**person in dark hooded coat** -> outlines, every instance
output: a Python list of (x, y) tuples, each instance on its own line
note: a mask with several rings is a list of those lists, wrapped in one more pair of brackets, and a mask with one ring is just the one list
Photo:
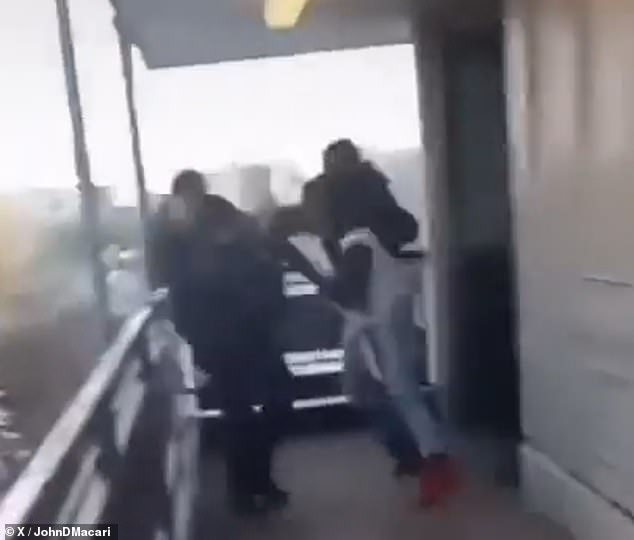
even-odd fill
[[(177, 329), (192, 346), (196, 365), (211, 375), (211, 388), (225, 414), (227, 468), (230, 500), (237, 511), (250, 512), (285, 504), (289, 496), (273, 482), (271, 468), (274, 448), (278, 441), (291, 406), (290, 375), (283, 360), (278, 338), (278, 326), (284, 315), (286, 301), (283, 293), (282, 268), (276, 257), (274, 245), (254, 220), (222, 197), (206, 194), (204, 177), (195, 171), (183, 171), (174, 181), (171, 197), (163, 210), (163, 237), (157, 244), (162, 250), (154, 260), (160, 261), (159, 274), (169, 288)], [(200, 396), (205, 407), (209, 395), (208, 391)], [(253, 405), (262, 405), (260, 413), (254, 411)]]

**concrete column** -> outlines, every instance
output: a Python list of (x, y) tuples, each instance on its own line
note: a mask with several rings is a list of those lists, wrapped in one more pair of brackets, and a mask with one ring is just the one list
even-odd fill
[(569, 527), (578, 540), (618, 540), (634, 537), (634, 469), (631, 464), (634, 453), (634, 336), (631, 323), (634, 312), (634, 209), (634, 164), (632, 159), (634, 74), (632, 59), (634, 52), (634, 3), (630, 0), (568, 2), (564, 0), (508, 0), (506, 18), (508, 96), (511, 132), (513, 194), (518, 270), (522, 396), (522, 419), (525, 441), (522, 452), (524, 494), (531, 505)]
[(426, 309), (429, 330), (430, 375), (433, 381), (445, 385), (449, 379), (450, 333), (448, 306), (448, 259), (446, 235), (448, 223), (447, 219), (445, 153), (444, 70), (442, 56), (442, 47), (443, 35), (433, 22), (421, 17), (415, 20), (415, 48), (425, 169), (425, 198), (428, 202), (428, 211), (429, 241), (431, 265), (424, 278), (424, 285), (427, 292)]

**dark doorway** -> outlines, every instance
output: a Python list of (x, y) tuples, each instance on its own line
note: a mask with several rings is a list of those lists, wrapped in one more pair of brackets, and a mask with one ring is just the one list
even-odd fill
[(506, 140), (506, 119), (503, 64), (503, 36), (501, 26), (482, 31), (462, 32), (448, 37), (444, 55), (446, 99), (448, 224), (447, 234), (449, 257), (449, 305), (451, 325), (450, 363), (450, 409), (454, 418), (461, 427), (484, 429), (502, 435), (517, 435), (519, 431), (518, 394), (518, 372), (515, 348), (514, 270)]

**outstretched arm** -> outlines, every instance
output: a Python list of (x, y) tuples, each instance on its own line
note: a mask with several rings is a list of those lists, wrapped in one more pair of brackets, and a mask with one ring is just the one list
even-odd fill
[(320, 288), (323, 292), (327, 292), (331, 286), (331, 282), (329, 278), (318, 272), (310, 261), (303, 255), (299, 249), (286, 239), (273, 239), (273, 248), (278, 257), (286, 262)]
[[(312, 227), (304, 206), (293, 206), (279, 209), (271, 221), (269, 232), (273, 248), (279, 258), (284, 260), (318, 286), (324, 292), (330, 289), (330, 280), (315, 269), (313, 265), (296, 246), (289, 241), (290, 237), (301, 233), (316, 234)], [(332, 254), (326, 249), (330, 257)]]
[(374, 178), (369, 184), (366, 195), (370, 200), (372, 207), (372, 229), (384, 246), (388, 247), (391, 251), (396, 252), (403, 246), (416, 240), (419, 232), (416, 218), (400, 206), (389, 188), (389, 180), (380, 172), (372, 167), (370, 175)]

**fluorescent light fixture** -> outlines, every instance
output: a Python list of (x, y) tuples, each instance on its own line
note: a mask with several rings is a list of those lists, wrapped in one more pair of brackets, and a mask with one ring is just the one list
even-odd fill
[(268, 27), (275, 30), (286, 30), (295, 27), (301, 15), (308, 4), (309, 0), (265, 0), (264, 17)]

